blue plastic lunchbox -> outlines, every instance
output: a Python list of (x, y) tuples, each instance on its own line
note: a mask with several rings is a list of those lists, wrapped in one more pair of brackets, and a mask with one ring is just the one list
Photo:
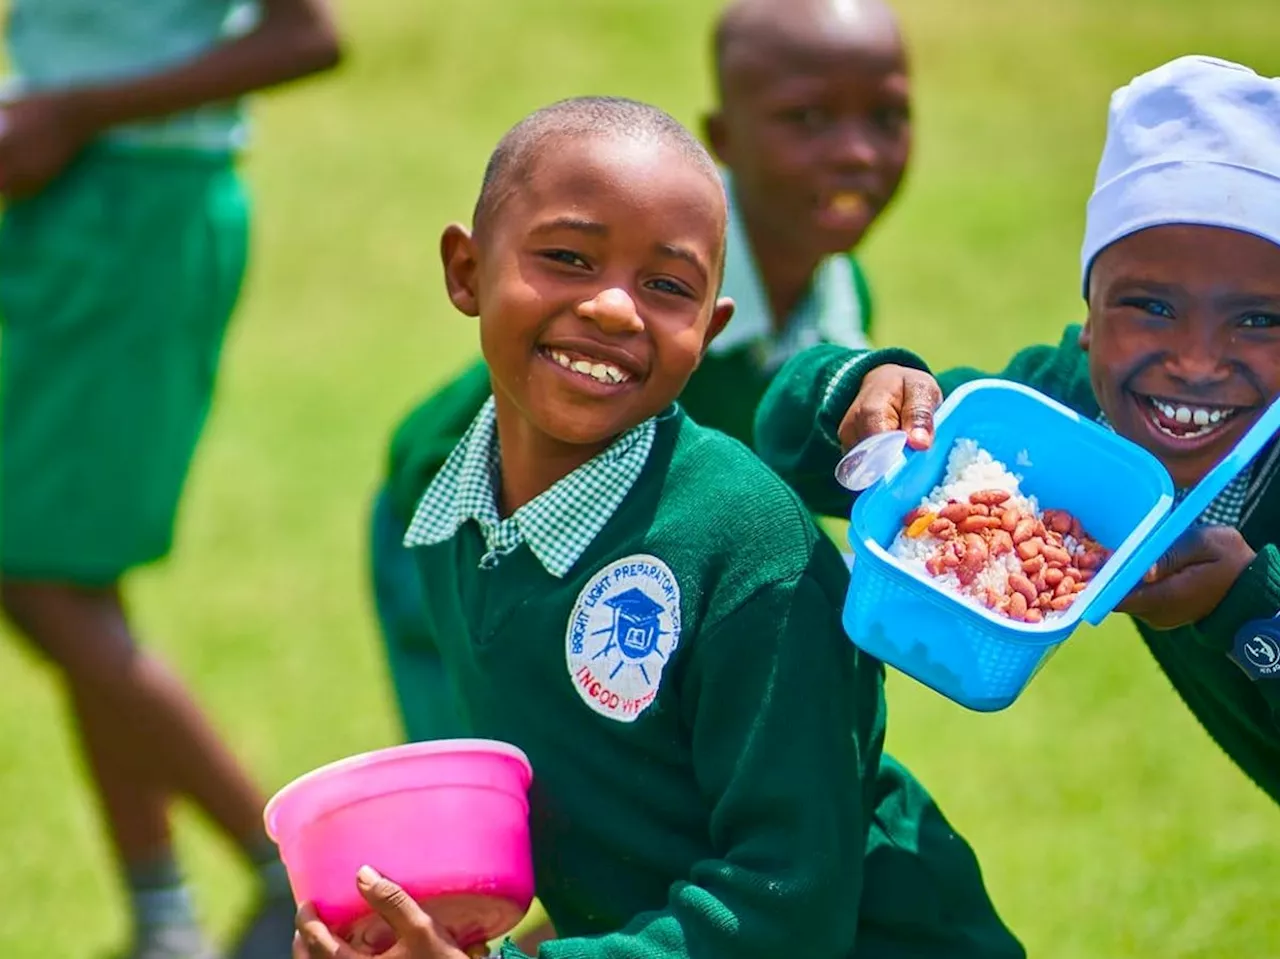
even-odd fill
[[(1144, 574), (1263, 447), (1280, 426), (1280, 403), (1273, 404), (1235, 447), (1175, 508), (1172, 478), (1156, 458), (1142, 448), (1030, 388), (1000, 379), (973, 380), (950, 395), (935, 414), (935, 439), (929, 450), (894, 452), (896, 462), (854, 502), (848, 536), (855, 555), (842, 621), (850, 638), (860, 648), (965, 707), (984, 712), (1007, 708), (1082, 621), (1098, 625), (1139, 582)], [(1042, 508), (1064, 509), (1078, 517), (1087, 531), (1113, 553), (1071, 608), (1038, 625), (1011, 620), (968, 602), (928, 576), (899, 563), (887, 552), (908, 513), (943, 480), (950, 452), (958, 439), (971, 439), (1021, 478), (1022, 493), (1035, 496)]]

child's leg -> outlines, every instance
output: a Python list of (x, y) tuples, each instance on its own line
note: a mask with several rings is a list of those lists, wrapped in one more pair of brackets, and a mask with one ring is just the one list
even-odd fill
[(267, 843), (261, 822), (262, 797), (219, 740), (177, 678), (159, 660), (141, 650), (134, 641), (116, 590), (6, 580), (3, 585), (4, 609), (22, 632), (60, 668), (83, 748), (107, 818), (110, 835), (131, 888), (139, 943), (161, 934), (173, 941), (176, 927), (185, 927), (193, 944), (199, 939), (190, 905), (173, 859), (167, 809), (174, 794), (190, 796), (241, 848), (259, 850)]
[(85, 746), (113, 824), (113, 837), (126, 860), (145, 859), (167, 840), (163, 800), (174, 793), (189, 796), (235, 842), (247, 849), (265, 840), (261, 814), (264, 800), (201, 714), (177, 677), (163, 663), (137, 646), (115, 588), (90, 589), (54, 584), (5, 581), (2, 586), (5, 610), (24, 633), (62, 672)]

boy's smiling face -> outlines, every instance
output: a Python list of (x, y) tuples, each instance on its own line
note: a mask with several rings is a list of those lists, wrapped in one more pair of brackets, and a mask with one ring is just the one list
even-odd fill
[(737, 196), (748, 216), (775, 237), (815, 257), (851, 250), (894, 196), (903, 178), (910, 150), (909, 85), (904, 51), (893, 24), (883, 22), (875, 27), (823, 33), (802, 39), (762, 39), (727, 52), (722, 69), (722, 107), (707, 121), (707, 135), (721, 160), (733, 171)]
[(1119, 433), (1157, 455), (1180, 489), (1194, 485), (1229, 451), (1280, 390), (1280, 246), (1239, 231), (1203, 226), (1165, 225), (1133, 233), (1100, 252), (1090, 271), (1090, 314), (1080, 341), (1089, 353), (1091, 382), (1103, 411)]
[(447, 230), (442, 245), (451, 300), (464, 313), (479, 316), (482, 347), (494, 384), (501, 424), (514, 412), (527, 428), (556, 443), (597, 448), (666, 408), (680, 393), (712, 338), (730, 317), (732, 304), (716, 298), (721, 277), (726, 213), (723, 191), (714, 174), (663, 142), (609, 136), (558, 138), (543, 144), (506, 194), (496, 201), (474, 237), (458, 226)]

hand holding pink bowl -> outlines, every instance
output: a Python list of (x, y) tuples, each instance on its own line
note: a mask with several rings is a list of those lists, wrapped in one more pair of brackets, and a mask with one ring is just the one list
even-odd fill
[(278, 844), (296, 901), (313, 903), (320, 918), (338, 935), (360, 949), (386, 945), (386, 928), (360, 895), (355, 880), (358, 869), (367, 864), (403, 887), (464, 950), (509, 933), (525, 915), (533, 899), (534, 883), (528, 820), (528, 790), (533, 774), (526, 755), (514, 746), (496, 741), (473, 739), (416, 743), (353, 756), (309, 772), (280, 790), (267, 805), (264, 816), (268, 834)]

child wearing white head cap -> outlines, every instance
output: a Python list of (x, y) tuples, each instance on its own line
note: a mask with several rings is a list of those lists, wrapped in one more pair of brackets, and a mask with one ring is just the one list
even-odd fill
[[(1085, 325), (1069, 327), (1057, 346), (1034, 346), (1018, 352), (999, 376), (1031, 386), (1147, 448), (1166, 466), (1180, 491), (1189, 489), (1226, 454), (1280, 391), (1280, 80), (1220, 59), (1192, 55), (1174, 60), (1133, 80), (1112, 96), (1107, 137), (1088, 211), (1082, 255), (1082, 285), (1089, 310)], [(1280, 444), (1273, 443), (1204, 513), (1198, 523), (1123, 604), (1157, 662), (1210, 735), (1267, 794), (1280, 803), (1280, 471)], [(847, 513), (848, 496), (831, 478), (841, 452), (875, 432), (903, 428), (917, 449), (932, 442), (932, 414), (943, 395), (986, 373), (962, 368), (932, 376), (921, 359), (904, 350), (857, 352), (822, 345), (798, 356), (783, 369), (761, 406), (756, 425), (758, 451), (817, 509), (835, 516)]]

